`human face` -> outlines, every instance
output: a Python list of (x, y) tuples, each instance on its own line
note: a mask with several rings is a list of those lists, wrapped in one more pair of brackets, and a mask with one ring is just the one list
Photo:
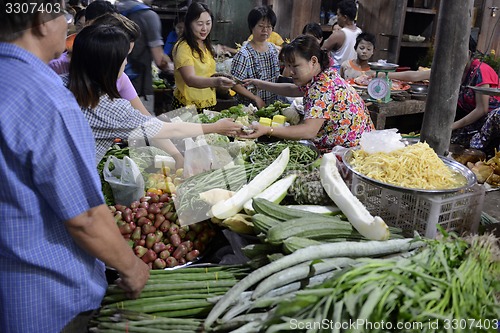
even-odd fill
[(204, 41), (207, 37), (211, 30), (212, 26), (212, 20), (210, 14), (207, 12), (203, 12), (198, 19), (192, 22), (191, 24), (191, 28), (196, 39), (200, 42)]
[(314, 55), (310, 60), (306, 59), (295, 53), (295, 59), (294, 63), (285, 63), (285, 66), (288, 71), (294, 82), (298, 86), (303, 86), (310, 82), (313, 78), (321, 72), (321, 67), (319, 63), (318, 64), (318, 60)]
[[(45, 23), (47, 36), (47, 41), (46, 48), (48, 57), (47, 62), (51, 60), (59, 57), (64, 51), (66, 47), (66, 38), (69, 20), (71, 15), (64, 10), (63, 15), (59, 15), (55, 18), (50, 20)], [(62, 6), (65, 4), (61, 4)]]
[(180, 22), (176, 24), (174, 29), (175, 29), (176, 34), (180, 37), (183, 33), (184, 31), (184, 22)]
[(263, 19), (259, 20), (252, 30), (253, 38), (256, 42), (262, 42), (266, 41), (269, 37), (273, 30), (273, 28), (269, 20), (263, 18)]
[(337, 9), (337, 22), (341, 29), (347, 25), (347, 16), (342, 14), (339, 9), (338, 11)]
[(374, 52), (374, 49), (373, 44), (364, 40), (361, 40), (358, 45), (356, 49), (357, 56), (359, 60), (365, 61), (369, 60), (372, 56)]

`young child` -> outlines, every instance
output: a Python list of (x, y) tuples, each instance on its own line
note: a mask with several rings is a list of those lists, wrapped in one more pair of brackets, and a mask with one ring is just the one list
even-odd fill
[(340, 76), (346, 80), (354, 79), (362, 75), (366, 75), (370, 76), (374, 73), (370, 69), (368, 62), (372, 56), (374, 52), (375, 46), (375, 36), (369, 33), (362, 33), (357, 36), (356, 41), (354, 48), (357, 54), (357, 59), (347, 60), (343, 62), (340, 69)]

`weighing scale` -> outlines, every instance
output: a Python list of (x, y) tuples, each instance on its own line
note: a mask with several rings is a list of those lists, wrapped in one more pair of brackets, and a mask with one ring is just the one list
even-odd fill
[[(367, 90), (370, 97), (370, 101), (381, 103), (387, 103), (391, 101), (391, 92), (392, 82), (387, 73), (397, 70), (396, 69), (399, 65), (390, 63), (380, 62), (369, 62), (370, 69), (376, 72), (375, 78), (372, 79), (368, 85)], [(385, 73), (385, 77), (378, 77), (379, 72)]]

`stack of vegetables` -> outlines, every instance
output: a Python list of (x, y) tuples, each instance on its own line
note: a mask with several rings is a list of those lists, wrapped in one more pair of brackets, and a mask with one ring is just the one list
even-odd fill
[(179, 332), (185, 333), (202, 331), (202, 321), (213, 306), (213, 302), (208, 301), (214, 297), (221, 296), (249, 272), (246, 268), (238, 266), (197, 268), (191, 267), (174, 270), (153, 270), (149, 280), (139, 298), (134, 300), (127, 299), (124, 291), (115, 285), (109, 286), (101, 308), (98, 315), (92, 320), (90, 332), (97, 332), (107, 333), (123, 332), (137, 333), (144, 332), (151, 333), (168, 332), (172, 333)]
[[(286, 332), (290, 331), (325, 332), (385, 332), (389, 331), (406, 332), (496, 332), (499, 324), (500, 302), (498, 292), (500, 284), (500, 251), (497, 239), (490, 235), (476, 236), (460, 239), (443, 231), (444, 238), (439, 240), (416, 240), (406, 239), (357, 243), (353, 242), (325, 244), (304, 248), (271, 263), (251, 273), (223, 296), (209, 314), (204, 324), (206, 329), (224, 330), (239, 327), (246, 332)], [(411, 252), (383, 259), (373, 258), (380, 256), (419, 248)]]

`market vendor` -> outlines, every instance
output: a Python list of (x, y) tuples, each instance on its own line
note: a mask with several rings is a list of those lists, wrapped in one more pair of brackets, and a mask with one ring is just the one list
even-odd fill
[(174, 100), (172, 103), (173, 108), (179, 108), (189, 105), (194, 104), (200, 113), (203, 109), (213, 109), (217, 102), (215, 88), (229, 89), (236, 85), (234, 81), (228, 78), (222, 76), (212, 77), (216, 70), (215, 55), (215, 51), (211, 42), (211, 32), (213, 21), (213, 15), (206, 4), (197, 2), (193, 2), (188, 8), (185, 19), (185, 28), (183, 34), (175, 45), (173, 51), (173, 59), (175, 68), (174, 75), (176, 87), (174, 91)]
[(238, 135), (241, 130), (240, 126), (229, 119), (222, 119), (213, 124), (175, 123), (170, 123), (142, 114), (138, 110), (134, 109), (128, 101), (120, 98), (116, 86), (116, 79), (123, 74), (130, 45), (127, 35), (118, 27), (107, 25), (92, 25), (83, 29), (75, 39), (69, 76), (64, 76), (63, 80), (75, 97), (90, 125), (94, 134), (97, 154), (97, 164), (102, 159), (108, 149), (112, 146), (114, 138), (133, 138), (142, 139), (167, 152), (175, 159), (178, 168), (183, 166), (183, 158), (170, 141), (164, 139), (190, 137), (210, 133), (216, 133), (232, 136)]
[[(469, 39), (469, 52), (470, 58), (464, 70), (464, 73), (459, 92), (456, 115), (455, 120), (451, 127), (452, 132), (451, 139), (451, 143), (459, 144), (467, 148), (474, 148), (483, 151), (489, 155), (493, 155), (495, 148), (499, 149), (500, 139), (500, 96), (491, 96), (474, 91), (471, 87), (492, 88), (499, 88), (499, 77), (493, 68), (474, 56), (476, 52), (477, 44), (471, 36)], [(431, 70), (425, 71), (415, 71), (393, 72), (388, 73), (390, 78), (408, 81), (416, 81), (429, 80), (431, 75)]]
[(374, 127), (364, 103), (358, 93), (329, 66), (329, 57), (327, 51), (322, 50), (314, 37), (307, 35), (302, 35), (283, 47), (280, 53), (280, 59), (284, 61), (285, 65), (295, 83), (275, 83), (254, 79), (245, 80), (245, 84), (252, 84), (258, 88), (268, 90), (280, 95), (295, 97), (303, 96), (305, 118), (303, 122), (297, 125), (285, 127), (269, 127), (258, 124), (251, 125), (256, 129), (254, 133), (242, 137), (255, 138), (265, 135), (294, 140), (305, 139), (312, 139), (319, 149), (329, 150), (337, 145), (347, 147), (356, 146), (363, 132), (373, 130)]

